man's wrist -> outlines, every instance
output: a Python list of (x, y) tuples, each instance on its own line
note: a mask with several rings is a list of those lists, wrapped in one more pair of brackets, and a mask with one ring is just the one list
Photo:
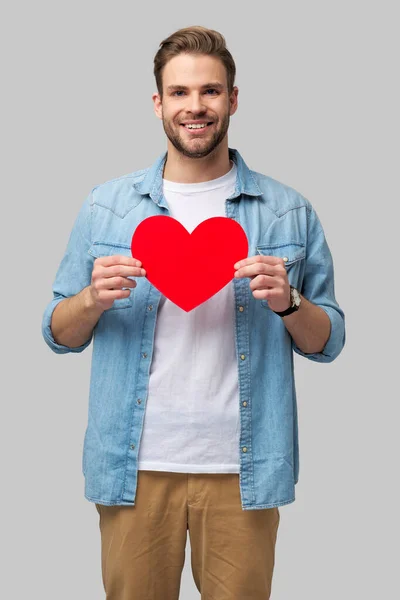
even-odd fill
[(90, 286), (85, 287), (81, 292), (82, 296), (82, 302), (84, 310), (89, 314), (97, 315), (100, 316), (105, 310), (97, 304), (95, 302), (91, 293)]
[(278, 311), (273, 311), (278, 315), (283, 318), (284, 317), (289, 316), (299, 310), (301, 305), (301, 295), (295, 287), (291, 286), (289, 288), (289, 304), (286, 309)]

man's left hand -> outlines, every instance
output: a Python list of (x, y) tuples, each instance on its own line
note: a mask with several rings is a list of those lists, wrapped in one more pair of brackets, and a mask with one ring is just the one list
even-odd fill
[(237, 262), (234, 266), (236, 278), (247, 277), (251, 278), (250, 285), (254, 298), (268, 301), (268, 305), (273, 311), (280, 312), (286, 310), (291, 305), (290, 294), (290, 287), (285, 266), (283, 259), (275, 256), (256, 255)]

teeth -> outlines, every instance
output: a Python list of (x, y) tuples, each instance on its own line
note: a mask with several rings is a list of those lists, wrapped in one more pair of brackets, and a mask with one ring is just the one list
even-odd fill
[(188, 125), (185, 125), (186, 128), (193, 129), (197, 128), (197, 129), (206, 127), (206, 124), (192, 124)]

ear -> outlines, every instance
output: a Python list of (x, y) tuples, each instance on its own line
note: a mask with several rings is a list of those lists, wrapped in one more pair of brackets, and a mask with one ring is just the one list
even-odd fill
[(230, 105), (230, 116), (234, 114), (236, 111), (238, 107), (238, 96), (239, 90), (237, 86), (234, 86), (231, 94), (229, 99)]
[(162, 119), (162, 102), (159, 94), (155, 92), (152, 96), (152, 98), (154, 105), (154, 109), (156, 116), (160, 119)]

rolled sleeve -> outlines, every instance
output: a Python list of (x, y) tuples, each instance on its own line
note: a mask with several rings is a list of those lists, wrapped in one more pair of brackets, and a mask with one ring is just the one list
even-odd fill
[(307, 213), (308, 220), (306, 262), (303, 283), (300, 291), (305, 298), (325, 311), (330, 320), (330, 335), (322, 351), (315, 353), (303, 353), (292, 338), (292, 348), (298, 354), (314, 361), (327, 363), (335, 360), (342, 350), (345, 344), (345, 316), (335, 297), (334, 268), (332, 256), (320, 221), (314, 209), (310, 206)]
[(47, 344), (55, 353), (62, 354), (72, 352), (81, 352), (91, 343), (92, 335), (82, 346), (76, 347), (65, 346), (57, 343), (53, 336), (51, 328), (51, 319), (56, 306), (65, 299), (78, 294), (81, 290), (90, 285), (94, 259), (88, 252), (91, 245), (91, 227), (92, 193), (86, 199), (79, 212), (72, 229), (64, 255), (58, 268), (52, 288), (53, 298), (46, 307), (42, 319), (42, 335)]
[(78, 347), (71, 347), (59, 344), (54, 339), (51, 328), (51, 321), (53, 312), (56, 307), (66, 297), (62, 296), (60, 297), (55, 297), (47, 306), (43, 314), (42, 327), (42, 334), (45, 341), (50, 348), (57, 354), (62, 354), (72, 352), (78, 353), (83, 351), (88, 346), (89, 346), (92, 339), (92, 335), (86, 343)]

